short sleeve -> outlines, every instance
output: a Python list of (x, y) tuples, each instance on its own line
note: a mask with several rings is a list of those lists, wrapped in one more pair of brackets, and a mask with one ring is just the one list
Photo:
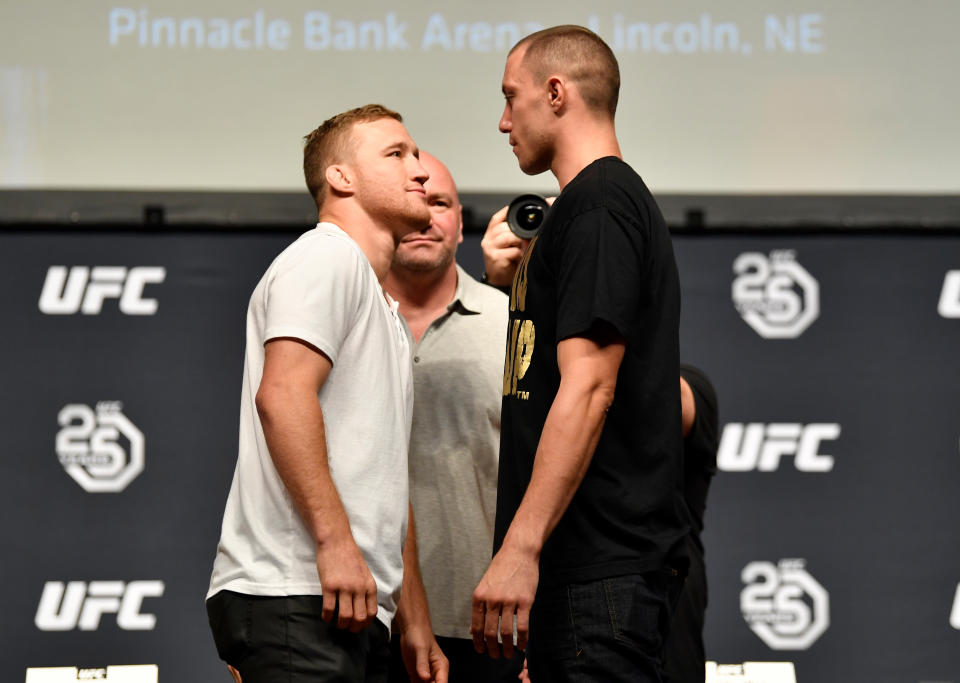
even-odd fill
[(604, 207), (597, 207), (575, 217), (558, 231), (555, 255), (557, 290), (557, 341), (587, 333), (599, 320), (609, 323), (623, 336), (627, 336), (636, 319), (643, 295), (644, 272), (643, 233), (636, 223)]
[(338, 236), (317, 235), (307, 238), (302, 238), (278, 258), (268, 280), (265, 293), (265, 342), (282, 336), (300, 339), (319, 349), (335, 364), (339, 350), (356, 321), (366, 281), (363, 265), (357, 250)]

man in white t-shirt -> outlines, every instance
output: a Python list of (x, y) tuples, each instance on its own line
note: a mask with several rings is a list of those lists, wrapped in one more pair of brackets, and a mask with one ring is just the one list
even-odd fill
[(394, 302), (380, 288), (402, 236), (424, 227), (430, 220), (423, 183), (429, 177), (398, 114), (375, 104), (334, 116), (307, 136), (303, 159), (307, 185), (318, 206), (319, 223), (277, 256), (253, 292), (248, 309), (238, 460), (226, 507), (206, 605), (218, 653), (246, 683), (273, 681), (385, 681), (389, 662), (389, 628), (394, 616), (415, 664), (414, 679), (445, 681), (447, 664), (433, 637), (415, 557), (404, 551), (404, 540), (414, 532), (408, 525), (407, 449), (412, 412), (412, 385), (408, 342)]

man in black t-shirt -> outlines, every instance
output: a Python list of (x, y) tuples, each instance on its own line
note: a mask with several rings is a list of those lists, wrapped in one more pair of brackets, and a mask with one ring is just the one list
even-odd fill
[(535, 33), (518, 43), (508, 57), (502, 85), (507, 104), (500, 122), (523, 171), (531, 175), (550, 169), (562, 188), (538, 235), (523, 252), (512, 283), (504, 378), (500, 461), (493, 561), (474, 593), (472, 631), (476, 647), (496, 657), (514, 655), (514, 618), (517, 648), (525, 649), (532, 681), (661, 681), (663, 643), (687, 562), (683, 541), (690, 526), (683, 501), (678, 347), (679, 283), (669, 233), (656, 203), (640, 177), (622, 160), (613, 122), (619, 87), (619, 70), (611, 49), (587, 28), (564, 26)]

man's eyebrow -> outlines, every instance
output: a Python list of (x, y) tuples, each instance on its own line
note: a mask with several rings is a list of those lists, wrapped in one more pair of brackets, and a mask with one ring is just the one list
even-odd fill
[[(410, 146), (405, 140), (399, 139), (395, 140), (384, 146), (383, 151), (385, 152), (397, 149), (403, 150), (407, 150)], [(414, 148), (415, 152), (418, 154), (420, 150)]]

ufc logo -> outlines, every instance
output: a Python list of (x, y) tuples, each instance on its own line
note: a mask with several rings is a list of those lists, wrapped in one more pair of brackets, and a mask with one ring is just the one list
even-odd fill
[(777, 471), (782, 456), (793, 456), (795, 469), (804, 472), (830, 472), (834, 464), (833, 456), (819, 453), (822, 442), (840, 438), (840, 424), (830, 423), (815, 423), (804, 425), (796, 423), (747, 424), (731, 423), (724, 426), (717, 457), (718, 466), (721, 470), (733, 472), (756, 471), (768, 472)]
[(154, 315), (159, 305), (156, 299), (144, 298), (144, 289), (147, 284), (159, 284), (165, 280), (166, 268), (145, 266), (129, 268), (116, 266), (97, 266), (90, 268), (83, 266), (53, 266), (48, 269), (39, 302), (40, 311), (49, 315), (71, 315), (79, 312), (85, 315), (95, 315), (100, 313), (106, 299), (119, 299), (119, 310), (126, 315)]
[(156, 623), (156, 615), (141, 613), (142, 602), (146, 598), (163, 596), (164, 582), (157, 580), (125, 582), (119, 581), (92, 581), (88, 584), (81, 581), (72, 581), (65, 585), (59, 581), (46, 581), (34, 622), (41, 631), (68, 631), (77, 628), (82, 631), (93, 631), (98, 629), (103, 614), (116, 614), (118, 627), (125, 630), (152, 630)]

